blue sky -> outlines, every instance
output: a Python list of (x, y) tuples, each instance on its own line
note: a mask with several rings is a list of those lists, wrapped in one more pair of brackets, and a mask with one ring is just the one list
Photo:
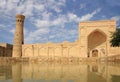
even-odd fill
[(114, 19), (117, 21), (117, 25), (120, 25), (120, 0), (0, 0), (0, 42), (3, 43), (11, 43), (12, 45), (13, 41), (15, 28), (15, 18), (16, 14), (22, 14), (26, 16), (24, 27), (25, 44), (26, 43), (37, 43), (56, 42), (62, 42), (67, 40), (68, 41), (73, 42), (78, 39), (78, 24), (80, 21), (97, 20), (105, 20)]

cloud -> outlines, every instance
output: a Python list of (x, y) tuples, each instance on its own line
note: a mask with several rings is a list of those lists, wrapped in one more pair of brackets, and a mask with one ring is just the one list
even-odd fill
[(28, 32), (25, 36), (25, 42), (30, 43), (37, 42), (35, 41), (41, 40), (43, 35), (49, 33), (49, 29), (47, 28), (41, 28), (34, 31), (30, 32), (26, 31)]
[(11, 32), (13, 35), (15, 33), (15, 29), (12, 29), (8, 31)]
[(60, 26), (58, 27), (62, 26), (60, 27), (64, 26), (65, 23), (67, 23), (67, 19), (66, 15), (59, 15), (57, 18), (52, 21), (50, 22), (52, 22), (52, 26)]
[(80, 17), (75, 14), (71, 13), (67, 13), (69, 14), (67, 15), (69, 19), (70, 23), (72, 21), (73, 22), (77, 22), (89, 20), (95, 15), (99, 12), (100, 12), (101, 9), (100, 8), (95, 10), (91, 13), (88, 13)]
[[(38, 42), (38, 43), (40, 42), (55, 41), (55, 42), (58, 41), (71, 40), (76, 38), (77, 40), (78, 36), (78, 28), (77, 24), (79, 21), (88, 20), (89, 20), (96, 14), (101, 10), (99, 9), (94, 10), (92, 13), (89, 13), (80, 17), (73, 13), (68, 13), (63, 15), (59, 14), (58, 17), (53, 17), (52, 19), (53, 14), (49, 13), (48, 12), (48, 16), (44, 16), (42, 13), (42, 17), (43, 18), (39, 19), (32, 20), (34, 25), (36, 26), (36, 30), (32, 31), (33, 32), (28, 32), (28, 34), (25, 39), (25, 42), (30, 43)], [(71, 25), (76, 28), (73, 29), (67, 29), (69, 28), (64, 26), (69, 23), (76, 23), (76, 25)]]
[(4, 24), (0, 24), (0, 29), (4, 29), (5, 27), (5, 25)]
[(68, 15), (67, 15), (70, 22), (74, 22), (72, 21), (78, 22), (80, 19), (77, 15), (72, 13), (68, 13)]
[(38, 29), (39, 28), (43, 27), (46, 28), (44, 27), (49, 27), (50, 25), (50, 21), (48, 20), (40, 20), (39, 19), (35, 20), (35, 23), (34, 23)]
[[(37, 43), (41, 42), (54, 41), (58, 41), (70, 40), (77, 39), (78, 33), (78, 26), (77, 26), (79, 21), (89, 20), (101, 10), (99, 9), (97, 9), (90, 13), (85, 14), (80, 17), (79, 14), (66, 11), (67, 12), (63, 12), (64, 8), (67, 6), (66, 3), (67, 0), (0, 0), (0, 14), (2, 17), (6, 17), (5, 21), (7, 21), (7, 17), (8, 19), (9, 17), (13, 18), (12, 21), (9, 21), (9, 24), (12, 24), (8, 27), (11, 27), (11, 29), (7, 31), (10, 32), (12, 34), (14, 34), (15, 29), (12, 23), (14, 21), (15, 23), (15, 19), (16, 18), (12, 17), (19, 13), (24, 15), (26, 16), (25, 23), (25, 32), (24, 30), (25, 36), (25, 43), (33, 43), (37, 42)], [(81, 3), (80, 8), (84, 8), (85, 6), (86, 5), (82, 4)], [(5, 24), (2, 25), (5, 26)], [(34, 26), (34, 30), (33, 28)], [(4, 13), (6, 14), (3, 14)]]
[(40, 1), (36, 0), (32, 1), (34, 0), (0, 0), (0, 12), (3, 13), (7, 14), (8, 12), (10, 15), (14, 15), (18, 13), (23, 14), (28, 17), (29, 16), (33, 16), (34, 15), (34, 11), (37, 11), (42, 12), (52, 10), (59, 13), (60, 11), (61, 13), (61, 7), (64, 6), (65, 6), (66, 0), (57, 0), (59, 1), (53, 0), (43, 0), (45, 1), (41, 0)]
[[(61, 16), (51, 19), (54, 15), (53, 14), (51, 11), (55, 11), (57, 13), (61, 12), (61, 7), (64, 6), (65, 6), (66, 0), (57, 0), (59, 1), (53, 0), (39, 0), (41, 1), (36, 0), (32, 1), (33, 0), (0, 0), (0, 15), (4, 17), (9, 18), (11, 16), (12, 16), (11, 18), (17, 14), (22, 14), (26, 16), (27, 20), (28, 20), (34, 25), (37, 30), (33, 30), (32, 32), (29, 30), (25, 29), (25, 36), (27, 35), (26, 41), (33, 42), (37, 40), (43, 35), (48, 33), (49, 31), (49, 27), (51, 26), (55, 26), (60, 25), (66, 21), (63, 21), (64, 17)], [(11, 33), (14, 34), (15, 30), (15, 28), (10, 28), (12, 29), (7, 31)], [(5, 26), (6, 27), (4, 24), (2, 25), (0, 25), (1, 27)], [(9, 24), (13, 23), (11, 22), (13, 21), (9, 21)], [(11, 27), (16, 27), (12, 25), (11, 25)], [(37, 17), (39, 18), (36, 18)], [(63, 18), (60, 18), (61, 17)]]
[(116, 24), (119, 29), (120, 27), (120, 16), (115, 16), (111, 17), (112, 20), (116, 20), (117, 24)]
[(89, 13), (85, 15), (80, 18), (80, 21), (84, 21), (89, 20), (96, 14), (101, 11), (99, 10), (101, 9), (97, 9), (95, 10), (91, 13)]
[(35, 22), (33, 24), (38, 28), (52, 27), (57, 26), (57, 27), (60, 26), (58, 27), (63, 26), (67, 21), (68, 23), (67, 15), (60, 15), (57, 17), (53, 18), (49, 18), (49, 16), (43, 16), (42, 19), (37, 19), (32, 21)]
[(46, 6), (47, 7), (47, 6), (51, 8), (47, 8), (50, 9), (51, 10), (52, 9), (54, 11), (58, 13), (62, 11), (61, 7), (64, 6), (65, 6), (66, 0), (57, 0), (59, 1), (54, 0), (50, 0), (45, 3), (47, 3)]
[(120, 21), (120, 16), (115, 16), (110, 19), (112, 19), (118, 21)]

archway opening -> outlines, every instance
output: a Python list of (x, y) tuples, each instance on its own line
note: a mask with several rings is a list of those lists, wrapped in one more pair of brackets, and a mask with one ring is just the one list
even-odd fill
[(99, 53), (97, 52), (99, 52), (96, 48), (102, 45), (106, 42), (106, 34), (100, 30), (98, 29), (89, 34), (88, 39), (88, 54), (89, 52), (88, 57), (90, 57), (90, 52), (93, 52), (91, 53), (92, 57), (98, 57)]
[(96, 49), (92, 50), (92, 57), (98, 57), (98, 51), (99, 50)]

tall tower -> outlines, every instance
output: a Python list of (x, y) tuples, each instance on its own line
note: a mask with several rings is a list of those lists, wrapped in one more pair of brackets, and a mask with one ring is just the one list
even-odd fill
[(16, 15), (16, 28), (14, 38), (13, 51), (12, 57), (21, 57), (22, 55), (22, 44), (24, 44), (24, 34), (23, 29), (25, 16), (20, 14)]

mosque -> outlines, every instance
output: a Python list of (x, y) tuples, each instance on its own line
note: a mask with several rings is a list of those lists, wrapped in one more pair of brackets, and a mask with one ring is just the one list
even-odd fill
[(20, 14), (16, 15), (16, 28), (14, 37), (14, 41), (13, 45), (5, 43), (0, 43), (0, 56), (3, 57), (15, 57), (26, 58), (24, 57), (31, 58), (39, 58), (43, 60), (54, 59), (54, 60), (63, 59), (63, 60), (70, 59), (75, 58), (73, 59), (86, 58), (96, 58), (107, 57), (115, 55), (118, 55), (120, 52), (120, 47), (112, 47), (110, 46), (111, 32), (115, 32), (116, 30), (116, 21), (114, 20), (106, 20), (90, 21), (86, 21), (80, 22), (78, 28), (79, 28), (78, 32), (79, 36), (79, 39), (74, 42), (65, 41), (61, 43), (52, 43), (50, 42), (42, 44), (43, 43), (29, 44), (24, 44), (24, 22), (25, 16)]

